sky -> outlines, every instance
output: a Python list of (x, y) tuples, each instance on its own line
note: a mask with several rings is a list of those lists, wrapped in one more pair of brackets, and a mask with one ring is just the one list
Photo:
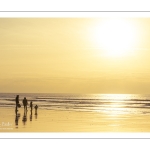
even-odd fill
[(0, 93), (7, 92), (28, 93), (44, 93), (100, 93), (123, 94), (127, 93), (132, 94), (148, 94), (150, 85), (150, 66), (149, 68), (150, 60), (150, 41), (149, 43), (150, 35), (150, 18), (71, 18), (0, 18), (0, 67), (1, 71), (0, 78)]

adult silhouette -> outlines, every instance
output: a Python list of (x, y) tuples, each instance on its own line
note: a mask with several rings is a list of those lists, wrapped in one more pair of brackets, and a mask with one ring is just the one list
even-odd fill
[(19, 102), (19, 95), (17, 95), (15, 100), (16, 102), (16, 106), (15, 113), (17, 114)]
[(26, 97), (24, 97), (23, 102), (24, 107), (24, 111), (28, 112), (27, 111), (27, 107), (28, 103)]
[(30, 103), (31, 113), (32, 115), (32, 111), (33, 105), (32, 100)]
[(32, 112), (33, 104), (31, 100), (30, 104), (31, 112), (30, 117), (30, 121), (32, 121)]

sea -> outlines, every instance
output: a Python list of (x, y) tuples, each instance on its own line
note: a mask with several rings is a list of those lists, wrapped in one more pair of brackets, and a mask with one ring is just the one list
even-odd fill
[(98, 112), (109, 113), (116, 114), (114, 113), (120, 114), (124, 113), (149, 114), (150, 112), (150, 94), (142, 94), (144, 95), (138, 94), (76, 94), (56, 93), (0, 93), (0, 107), (15, 108), (15, 99), (16, 95), (19, 95), (19, 102), (22, 108), (23, 106), (22, 101), (24, 97), (26, 97), (28, 101), (28, 108), (31, 101), (33, 102), (33, 107), (37, 104), (39, 109), (54, 110), (59, 110), (66, 111), (64, 110), (75, 111), (87, 111), (92, 113), (93, 112), (97, 111)]

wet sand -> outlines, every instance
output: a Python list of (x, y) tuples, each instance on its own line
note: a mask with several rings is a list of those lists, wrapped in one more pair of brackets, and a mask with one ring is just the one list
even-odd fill
[(0, 132), (150, 132), (150, 115), (148, 114), (118, 114), (112, 115), (114, 114), (108, 114), (100, 112), (91, 112), (75, 111), (71, 111), (49, 110), (39, 109), (38, 111), (38, 115), (35, 115), (35, 110), (33, 110), (32, 117), (29, 107), (26, 118), (24, 118), (24, 112), (23, 108), (19, 108), (19, 112), (17, 113), (21, 115), (16, 118), (15, 112), (15, 108), (2, 108), (1, 106), (0, 111)]

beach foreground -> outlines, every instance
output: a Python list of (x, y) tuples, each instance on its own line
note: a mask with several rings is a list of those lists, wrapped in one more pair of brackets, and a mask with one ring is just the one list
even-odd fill
[(76, 111), (72, 111), (50, 110), (40, 109), (39, 108), (38, 113), (39, 114), (35, 115), (34, 109), (31, 117), (31, 111), (28, 108), (26, 119), (24, 119), (24, 112), (23, 108), (20, 108), (18, 113), (18, 117), (16, 117), (15, 110), (16, 109), (10, 108), (3, 108), (3, 106), (0, 110), (0, 132), (150, 132), (150, 118), (149, 114), (116, 114), (112, 114), (112, 115), (100, 112), (92, 112)]

